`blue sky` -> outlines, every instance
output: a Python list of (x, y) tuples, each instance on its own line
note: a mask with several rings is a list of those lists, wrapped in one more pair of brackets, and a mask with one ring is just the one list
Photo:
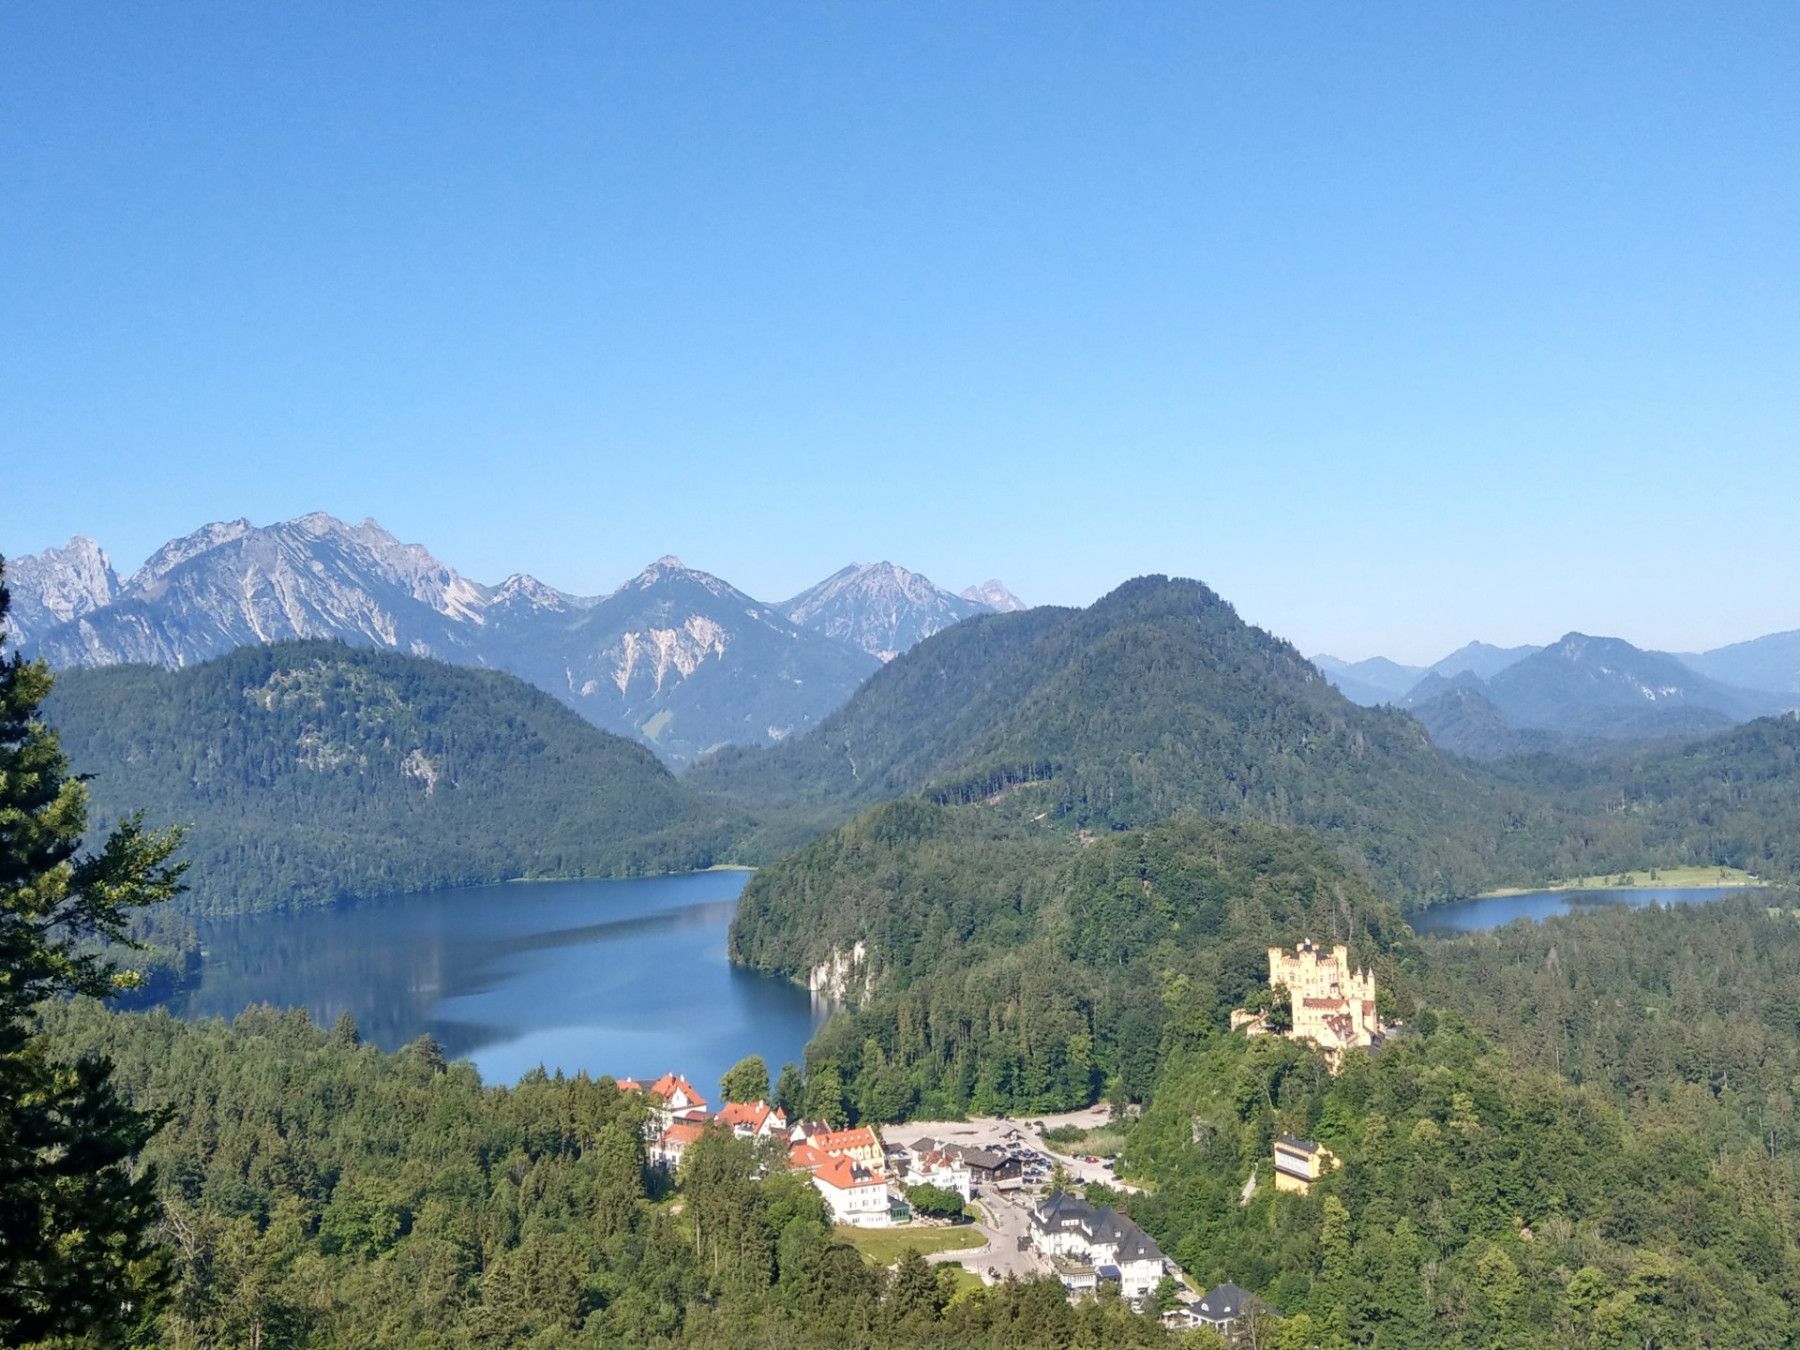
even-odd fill
[(851, 561), (891, 558), (955, 588), (997, 574), (1030, 600), (1084, 603), (1141, 571), (1196, 575), (1303, 650), (1430, 660), (1468, 639), (1545, 641), (1572, 627), (1681, 650), (1800, 624), (1800, 6), (1785, 4), (928, 5), (9, 5), (0, 22), (0, 550), (26, 553), (86, 532), (131, 568), (161, 541), (210, 519), (369, 514), (482, 581), (525, 570), (568, 590), (601, 591), (668, 551), (773, 600)]

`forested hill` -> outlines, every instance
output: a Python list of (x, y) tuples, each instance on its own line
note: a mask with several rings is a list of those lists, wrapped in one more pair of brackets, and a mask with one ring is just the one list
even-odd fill
[(1792, 825), (1800, 815), (1800, 715), (1789, 713), (1752, 722), (1709, 736), (1682, 741), (1665, 740), (1585, 760), (1544, 753), (1496, 765), (1496, 772), (1512, 779), (1520, 788), (1555, 806), (1560, 831), (1533, 848), (1535, 866), (1523, 876), (1526, 880), (1597, 874), (1653, 865), (1666, 867), (1727, 865), (1748, 870), (1768, 879), (1790, 882), (1800, 877), (1800, 839)]
[[(1376, 966), (1384, 986), (1404, 985), (1399, 963), (1412, 937), (1396, 909), (1307, 832), (1253, 823), (1183, 819), (1107, 836), (1089, 845), (981, 808), (939, 806), (914, 799), (882, 806), (759, 873), (745, 892), (732, 933), (733, 956), (759, 968), (800, 976), (840, 955), (856, 1007), (833, 1018), (806, 1051), (809, 1071), (843, 1087), (851, 1113), (883, 1120), (952, 1117), (965, 1111), (1031, 1112), (1078, 1108), (1106, 1089), (1136, 1100), (1150, 1093), (1161, 1057), (1190, 1038), (1209, 1038), (1267, 979), (1267, 945), (1311, 937), (1348, 940), (1358, 960)], [(812, 1109), (837, 1112), (828, 1087)]]
[(848, 704), (803, 737), (767, 750), (728, 749), (694, 767), (687, 781), (728, 793), (780, 829), (782, 804), (814, 828), (864, 805), (919, 791), (946, 803), (1016, 793), (1057, 821), (1081, 826), (1127, 828), (1185, 812), (1308, 826), (1367, 864), (1396, 894), (1417, 901), (1470, 891), (1506, 872), (1511, 835), (1529, 814), (1528, 798), (1433, 748), (1419, 723), (1395, 710), (1359, 708), (1344, 698), (1289, 644), (1244, 623), (1230, 605), (1198, 582), (1154, 576), (1131, 580), (1086, 610), (1052, 609), (979, 617), (929, 638), (873, 676)]
[(343, 898), (532, 876), (607, 875), (708, 865), (729, 837), (717, 811), (670, 775), (645, 747), (599, 730), (517, 677), (325, 641), (243, 649), (180, 671), (128, 666), (62, 672), (45, 711), (76, 771), (86, 774), (98, 820), (141, 808), (150, 823), (187, 825), (188, 906), (199, 913), (315, 905)]

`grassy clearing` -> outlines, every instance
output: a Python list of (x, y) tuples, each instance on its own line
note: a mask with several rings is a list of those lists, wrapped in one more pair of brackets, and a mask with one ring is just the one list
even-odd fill
[(833, 1239), (856, 1247), (871, 1264), (891, 1266), (909, 1247), (925, 1255), (937, 1252), (978, 1248), (985, 1244), (985, 1236), (971, 1224), (944, 1228), (911, 1226), (883, 1229), (871, 1229), (839, 1224), (834, 1228)]
[(1047, 1145), (1066, 1155), (1112, 1157), (1121, 1152), (1125, 1142), (1125, 1131), (1118, 1125), (1109, 1123), (1092, 1129), (1084, 1130), (1068, 1127), (1045, 1131), (1042, 1137)]
[(1754, 887), (1764, 884), (1754, 874), (1736, 868), (1699, 866), (1632, 871), (1553, 881), (1545, 885), (1499, 888), (1482, 893), (1482, 898), (1512, 896), (1543, 891), (1609, 890), (1646, 888), (1693, 889), (1720, 887)]

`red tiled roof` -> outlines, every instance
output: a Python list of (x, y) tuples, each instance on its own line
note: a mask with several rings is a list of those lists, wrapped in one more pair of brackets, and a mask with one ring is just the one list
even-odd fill
[(728, 1102), (718, 1114), (718, 1119), (726, 1125), (735, 1126), (741, 1124), (759, 1131), (772, 1116), (778, 1128), (786, 1127), (785, 1113), (761, 1100), (753, 1103)]
[(666, 1101), (672, 1099), (678, 1090), (684, 1093), (694, 1105), (706, 1106), (706, 1099), (698, 1093), (686, 1079), (678, 1075), (666, 1074), (649, 1087), (650, 1094)]
[(789, 1165), (791, 1170), (811, 1170), (819, 1167), (832, 1160), (808, 1143), (802, 1143), (791, 1147), (789, 1154)]
[(659, 1142), (665, 1146), (676, 1143), (686, 1146), (699, 1140), (704, 1132), (704, 1125), (697, 1123), (682, 1122), (670, 1126), (660, 1137)]
[(825, 1153), (839, 1153), (861, 1148), (879, 1148), (879, 1144), (872, 1130), (863, 1127), (851, 1130), (822, 1132), (811, 1137), (808, 1142)]

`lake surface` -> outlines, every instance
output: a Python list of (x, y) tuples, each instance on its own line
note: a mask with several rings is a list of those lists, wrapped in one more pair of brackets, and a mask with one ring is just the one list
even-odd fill
[(1515, 895), (1486, 897), (1453, 903), (1407, 916), (1415, 931), (1421, 934), (1475, 932), (1501, 926), (1521, 918), (1537, 920), (1604, 907), (1644, 908), (1653, 904), (1662, 905), (1707, 903), (1727, 895), (1749, 893), (1756, 888), (1740, 887), (1684, 888), (1641, 887), (1628, 889), (1575, 891), (1540, 891)]
[(306, 912), (200, 922), (205, 958), (200, 985), (171, 1007), (181, 1016), (235, 1016), (250, 1002), (305, 1008), (324, 1026), (348, 1011), (366, 1039), (390, 1050), (429, 1032), (453, 1058), (470, 1057), (488, 1083), (512, 1083), (532, 1068), (647, 1078), (679, 1071), (710, 1097), (722, 1073), (747, 1054), (762, 1054), (773, 1076), (785, 1060), (797, 1061), (821, 1016), (806, 989), (732, 966), (726, 959), (727, 932), (747, 872), (720, 872), (625, 880), (520, 883), (424, 893)]

